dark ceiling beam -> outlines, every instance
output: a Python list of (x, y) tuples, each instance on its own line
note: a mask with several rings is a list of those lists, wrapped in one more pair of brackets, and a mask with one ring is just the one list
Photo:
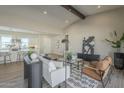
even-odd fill
[(80, 12), (70, 5), (61, 5), (61, 6), (70, 12), (82, 19), (85, 19), (87, 17), (85, 15)]

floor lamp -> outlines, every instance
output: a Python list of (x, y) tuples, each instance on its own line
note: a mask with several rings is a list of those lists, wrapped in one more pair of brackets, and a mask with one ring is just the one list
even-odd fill
[(65, 35), (65, 38), (61, 41), (64, 45), (63, 55), (64, 57), (65, 69), (65, 89), (67, 86), (67, 82), (66, 84), (67, 76), (67, 57), (66, 59), (65, 54), (69, 49), (69, 44), (68, 35)]

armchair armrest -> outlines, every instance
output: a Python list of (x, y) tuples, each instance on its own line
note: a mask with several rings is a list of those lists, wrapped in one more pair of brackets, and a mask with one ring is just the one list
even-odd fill
[(83, 69), (84, 68), (86, 67), (93, 70), (99, 71), (99, 69), (92, 67), (88, 65), (84, 65)]
[[(55, 76), (52, 74), (57, 74), (55, 75), (60, 74), (65, 74), (65, 70), (65, 66), (64, 66), (61, 68), (57, 69), (50, 72), (51, 74), (51, 75)], [(67, 72), (71, 72), (70, 71), (70, 67), (68, 65), (66, 68), (67, 68)], [(70, 74), (71, 73), (69, 73), (69, 74)]]
[[(63, 82), (64, 80), (65, 82), (65, 67), (59, 69), (57, 69), (49, 73), (51, 73), (51, 81), (52, 85), (51, 83), (52, 87), (53, 87)], [(66, 78), (67, 80), (70, 76), (70, 68), (71, 67), (67, 66), (67, 70), (66, 75), (67, 76)]]

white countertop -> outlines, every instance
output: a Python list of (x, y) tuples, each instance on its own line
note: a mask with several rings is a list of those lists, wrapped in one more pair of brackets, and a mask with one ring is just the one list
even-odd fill
[(8, 50), (2, 50), (1, 48), (0, 53), (4, 53), (13, 52), (26, 52), (30, 50), (28, 49), (24, 49), (16, 51)]
[(0, 50), (0, 53), (3, 52), (1, 53), (5, 52), (9, 52), (11, 50)]

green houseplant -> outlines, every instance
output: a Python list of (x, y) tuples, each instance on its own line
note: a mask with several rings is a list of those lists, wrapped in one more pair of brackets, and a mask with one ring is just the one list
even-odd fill
[(35, 52), (32, 50), (36, 48), (35, 47), (31, 47), (33, 46), (29, 47), (29, 49), (28, 53), (27, 53), (30, 59), (31, 59), (31, 54)]
[(72, 61), (72, 52), (66, 52), (65, 57), (66, 55), (66, 59), (70, 61), (71, 59)]
[(122, 43), (124, 40), (124, 32), (120, 39), (117, 38), (117, 34), (115, 30), (114, 33), (113, 33), (116, 39), (117, 40), (111, 40), (105, 39), (106, 41), (110, 43), (112, 48), (116, 48), (118, 53), (119, 51), (120, 53), (120, 50)]
[(121, 58), (124, 54), (124, 53), (120, 53), (120, 49), (122, 45), (122, 42), (124, 42), (124, 32), (120, 38), (117, 37), (117, 34), (115, 30), (114, 32), (114, 37), (117, 39), (113, 40), (115, 39), (112, 40), (104, 39), (111, 44), (111, 47), (117, 49), (117, 52), (114, 53), (114, 65), (116, 69), (121, 69), (119, 70), (124, 69), (124, 60)]

